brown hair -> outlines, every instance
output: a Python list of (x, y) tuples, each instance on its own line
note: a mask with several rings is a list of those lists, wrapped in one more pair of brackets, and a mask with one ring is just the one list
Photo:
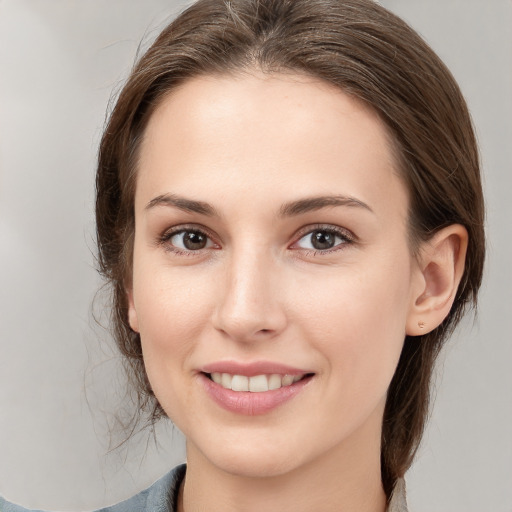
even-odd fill
[(323, 80), (364, 101), (379, 114), (391, 133), (400, 164), (400, 171), (410, 195), (409, 225), (413, 243), (428, 239), (438, 230), (455, 222), (464, 225), (470, 235), (465, 270), (450, 314), (436, 330), (419, 337), (406, 337), (400, 360), (389, 389), (383, 423), (381, 453), (382, 482), (389, 498), (396, 481), (410, 466), (420, 441), (428, 412), (430, 381), (434, 363), (444, 341), (460, 319), (467, 304), (475, 301), (481, 281), (484, 257), (484, 210), (476, 142), (466, 103), (452, 75), (432, 50), (406, 23), (371, 0), (200, 0), (186, 10), (164, 30), (135, 66), (111, 114), (100, 145), (97, 181), (96, 219), (100, 271), (113, 286), (113, 327), (116, 340), (136, 379), (141, 406), (149, 407), (151, 420), (155, 420), (164, 414), (149, 385), (143, 363), (140, 338), (128, 325), (126, 287), (130, 282), (134, 227), (134, 199), (138, 149), (148, 119), (165, 94), (191, 77), (205, 74), (234, 72), (255, 66), (265, 72), (300, 72)]

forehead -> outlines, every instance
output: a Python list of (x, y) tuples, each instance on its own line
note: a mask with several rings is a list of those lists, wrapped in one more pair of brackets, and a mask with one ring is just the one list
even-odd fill
[(292, 189), (296, 195), (329, 194), (336, 192), (355, 196), (368, 203), (381, 202), (383, 193), (396, 202), (399, 198), (405, 214), (407, 200), (405, 189), (399, 178), (388, 131), (378, 115), (366, 105), (329, 84), (307, 76), (278, 74), (266, 75), (254, 73), (234, 76), (203, 76), (188, 81), (167, 95), (152, 115), (147, 126), (141, 148), (136, 202), (148, 201), (161, 193), (211, 195), (213, 185), (217, 196), (227, 195), (231, 191), (249, 196), (266, 193), (268, 198), (279, 198), (281, 192)]

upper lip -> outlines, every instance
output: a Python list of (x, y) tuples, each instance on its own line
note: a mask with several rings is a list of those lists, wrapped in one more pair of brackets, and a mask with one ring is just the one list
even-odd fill
[(308, 374), (313, 372), (306, 370), (292, 367), (281, 363), (266, 361), (256, 361), (248, 363), (244, 363), (235, 361), (220, 361), (205, 365), (198, 370), (204, 373), (225, 373), (233, 375), (241, 375), (249, 377), (265, 374), (298, 375)]

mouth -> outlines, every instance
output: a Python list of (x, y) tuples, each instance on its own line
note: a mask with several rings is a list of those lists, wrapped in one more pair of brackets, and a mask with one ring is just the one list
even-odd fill
[(199, 379), (205, 392), (216, 404), (232, 413), (252, 416), (265, 414), (283, 406), (297, 396), (305, 393), (316, 374), (308, 369), (295, 367), (273, 361), (262, 360), (249, 362), (226, 360), (208, 364), (199, 369), (198, 373)]
[(307, 373), (295, 375), (274, 373), (270, 374), (262, 374), (250, 376), (235, 374), (215, 372), (210, 373), (200, 372), (209, 379), (223, 388), (227, 390), (231, 390), (237, 392), (241, 392), (262, 393), (272, 391), (291, 386), (296, 383), (312, 377), (314, 373)]

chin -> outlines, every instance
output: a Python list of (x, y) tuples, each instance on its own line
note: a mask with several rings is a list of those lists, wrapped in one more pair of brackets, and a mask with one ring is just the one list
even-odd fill
[[(274, 477), (288, 473), (299, 466), (302, 461), (298, 460), (302, 450), (291, 447), (277, 446), (268, 442), (256, 441), (250, 443), (246, 440), (239, 443), (216, 439), (206, 443), (206, 449), (199, 448), (202, 457), (206, 458), (212, 465), (229, 474), (250, 478)], [(189, 445), (187, 451), (191, 451)]]
[(218, 462), (216, 465), (215, 460), (211, 460), (218, 468), (230, 474), (248, 478), (254, 478), (277, 477), (288, 473), (299, 467), (299, 461), (280, 458), (275, 453), (262, 456), (261, 452), (252, 456), (241, 456), (238, 454), (226, 454), (222, 457), (217, 458)]

